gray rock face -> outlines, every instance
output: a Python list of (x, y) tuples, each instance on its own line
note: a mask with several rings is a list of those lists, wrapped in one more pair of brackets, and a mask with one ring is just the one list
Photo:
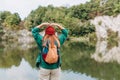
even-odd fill
[(99, 41), (101, 38), (107, 38), (108, 37), (107, 30), (109, 29), (115, 32), (118, 32), (118, 36), (120, 39), (120, 15), (119, 15), (115, 17), (111, 16), (101, 16), (97, 17), (93, 20), (91, 20), (91, 23), (95, 25), (97, 37)]
[(31, 32), (27, 30), (23, 29), (25, 30), (22, 30), (18, 31), (17, 36), (18, 34), (18, 42), (20, 45), (22, 49), (27, 49), (32, 47), (31, 43), (35, 42), (34, 41), (34, 37), (33, 39)]
[[(19, 49), (25, 50), (31, 48), (32, 47), (32, 43), (35, 42), (33, 36), (32, 38), (32, 33), (29, 31), (25, 29), (17, 31), (5, 30), (4, 31), (5, 34), (2, 36), (2, 44), (6, 46), (8, 45), (12, 45), (13, 46), (10, 46), (14, 48), (19, 46)], [(13, 44), (8, 44), (8, 43), (12, 43)]]
[(18, 31), (17, 36), (18, 34), (18, 42), (21, 43), (26, 44), (24, 43), (29, 43), (33, 42), (33, 38), (31, 32), (25, 29), (23, 30)]

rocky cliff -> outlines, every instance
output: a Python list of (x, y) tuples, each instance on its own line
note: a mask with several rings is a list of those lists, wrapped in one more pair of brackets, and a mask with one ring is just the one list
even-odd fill
[(91, 23), (95, 25), (96, 30), (96, 34), (99, 41), (102, 37), (103, 38), (106, 39), (108, 36), (108, 32), (106, 31), (110, 30), (116, 32), (117, 32), (119, 39), (120, 37), (120, 15), (119, 15), (115, 17), (111, 16), (99, 16), (92, 20), (91, 19)]

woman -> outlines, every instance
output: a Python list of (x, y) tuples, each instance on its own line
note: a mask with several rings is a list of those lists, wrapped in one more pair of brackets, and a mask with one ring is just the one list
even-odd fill
[[(42, 55), (43, 48), (45, 47), (48, 42), (46, 41), (49, 40), (51, 45), (52, 45), (56, 42), (55, 41), (57, 42), (57, 46), (58, 48), (62, 46), (66, 39), (68, 34), (68, 32), (65, 28), (60, 25), (56, 23), (50, 23), (52, 24), (48, 23), (43, 23), (41, 24), (36, 27), (32, 29), (32, 33), (35, 40), (38, 45), (39, 48), (41, 52), (37, 58), (36, 62), (36, 66), (40, 69), (40, 80), (60, 80), (60, 78), (61, 68), (60, 70), (61, 60), (60, 51), (58, 51), (59, 56), (57, 62), (50, 64), (46, 62), (44, 58), (45, 56)], [(58, 36), (54, 33), (56, 32), (54, 28), (56, 25), (60, 30), (61, 28), (61, 32), (63, 32)], [(43, 36), (39, 34), (40, 31), (43, 26), (44, 26), (48, 27), (45, 29), (45, 35)]]

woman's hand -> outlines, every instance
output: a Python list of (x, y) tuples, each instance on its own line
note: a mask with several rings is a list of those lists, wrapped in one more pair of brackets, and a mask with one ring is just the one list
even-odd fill
[(51, 24), (47, 22), (46, 23), (42, 23), (41, 25), (48, 26)]
[(58, 24), (56, 23), (52, 23), (49, 25), (54, 26), (58, 26)]
[(52, 26), (56, 26), (61, 29), (63, 29), (65, 28), (60, 25), (61, 24), (54, 23), (49, 24)]
[(47, 22), (45, 23), (43, 23), (37, 26), (39, 28), (41, 28), (43, 26), (49, 26), (51, 24)]

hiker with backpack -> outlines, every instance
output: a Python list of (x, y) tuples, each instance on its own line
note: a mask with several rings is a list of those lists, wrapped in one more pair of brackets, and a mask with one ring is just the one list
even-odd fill
[[(60, 48), (63, 44), (65, 41), (67, 37), (68, 33), (67, 29), (66, 29), (60, 25), (56, 23), (43, 23), (39, 25), (38, 26), (33, 28), (32, 30), (32, 34), (40, 50), (40, 52), (37, 58), (36, 63), (36, 67), (40, 69), (40, 80), (60, 80), (61, 67), (60, 69), (61, 63)], [(42, 30), (41, 29), (43, 26), (47, 28), (45, 28), (45, 33), (43, 37), (41, 34), (38, 33)], [(56, 31), (54, 27), (59, 27), (57, 28), (61, 29), (61, 33), (60, 35), (56, 35)]]

